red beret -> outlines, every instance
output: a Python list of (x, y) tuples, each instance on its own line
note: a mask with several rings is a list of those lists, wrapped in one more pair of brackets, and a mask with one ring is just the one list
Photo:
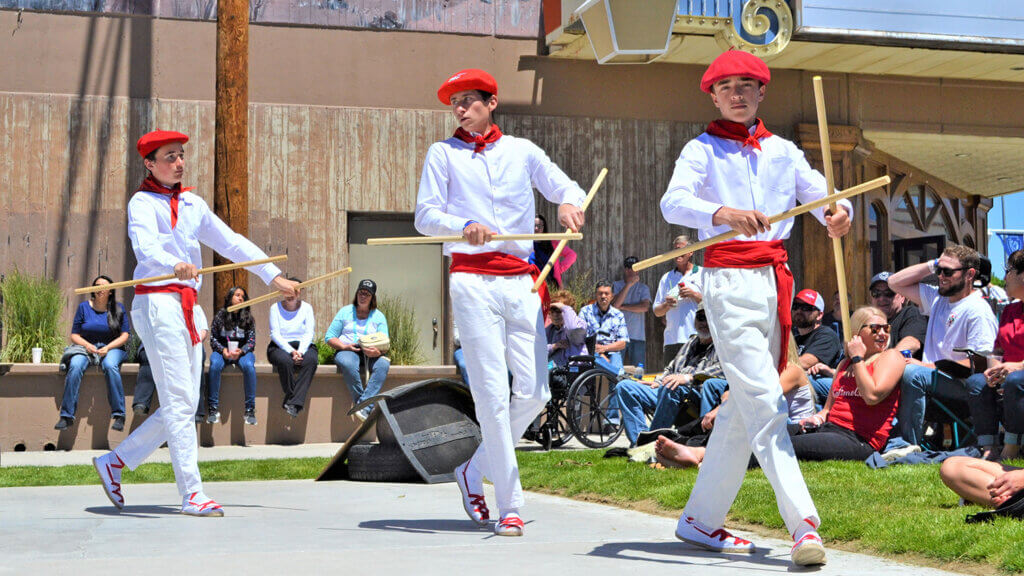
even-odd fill
[(140, 155), (144, 158), (152, 152), (167, 144), (172, 143), (179, 142), (183, 144), (188, 142), (189, 138), (187, 135), (178, 132), (157, 130), (144, 135), (137, 141), (137, 149)]
[(481, 90), (489, 93), (493, 95), (497, 95), (497, 84), (495, 79), (485, 71), (477, 69), (467, 69), (458, 72), (449, 78), (442, 84), (437, 93), (438, 98), (443, 104), (447, 106), (451, 105), (450, 99), (452, 95), (458, 92), (468, 90)]
[(711, 64), (702, 77), (700, 86), (702, 91), (710, 93), (714, 83), (724, 78), (732, 76), (742, 76), (756, 79), (767, 85), (770, 81), (771, 76), (767, 64), (757, 56), (744, 51), (731, 49), (718, 56)]

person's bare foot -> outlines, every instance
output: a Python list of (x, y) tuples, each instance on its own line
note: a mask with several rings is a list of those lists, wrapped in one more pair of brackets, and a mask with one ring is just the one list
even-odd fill
[(1000, 455), (1001, 460), (1014, 459), (1019, 457), (1019, 445), (1014, 445), (1008, 444), (1003, 446), (1002, 451)]
[(655, 446), (655, 454), (657, 461), (667, 468), (684, 468), (700, 466), (703, 455), (698, 455), (697, 450), (670, 440), (664, 436), (659, 436), (656, 441)]

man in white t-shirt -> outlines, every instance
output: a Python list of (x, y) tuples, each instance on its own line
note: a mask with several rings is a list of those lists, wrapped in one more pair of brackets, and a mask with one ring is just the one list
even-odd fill
[[(675, 357), (681, 347), (695, 333), (694, 320), (698, 304), (701, 302), (700, 267), (692, 263), (692, 254), (674, 258), (675, 267), (661, 277), (654, 303), (654, 315), (666, 318), (666, 326), (664, 332), (664, 357), (667, 361)], [(689, 241), (688, 236), (680, 235), (673, 240), (673, 249), (685, 248)]]
[(646, 365), (646, 333), (645, 321), (646, 313), (651, 309), (651, 293), (648, 285), (641, 281), (638, 272), (631, 268), (639, 259), (634, 256), (630, 256), (624, 259), (623, 268), (623, 280), (618, 280), (613, 283), (612, 291), (614, 295), (611, 305), (622, 312), (625, 317), (629, 339), (625, 352), (624, 363), (636, 366)]
[[(980, 256), (975, 250), (961, 245), (950, 245), (937, 259), (909, 267), (889, 277), (888, 284), (891, 289), (920, 306), (923, 313), (929, 316), (922, 361), (908, 359), (902, 380), (899, 413), (900, 430), (904, 439), (911, 444), (920, 444), (923, 434), (925, 409), (927, 396), (933, 395), (941, 399), (967, 400), (970, 393), (965, 380), (957, 379), (937, 369), (934, 363), (938, 360), (951, 360), (970, 368), (970, 362), (966, 354), (953, 350), (965, 347), (981, 352), (989, 352), (993, 349), (997, 332), (997, 321), (988, 305), (972, 284), (980, 269)], [(921, 283), (922, 279), (934, 273), (938, 275), (938, 287)]]

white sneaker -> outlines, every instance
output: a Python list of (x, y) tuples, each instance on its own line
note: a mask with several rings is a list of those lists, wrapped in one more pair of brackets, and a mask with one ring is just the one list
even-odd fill
[(113, 505), (118, 509), (123, 509), (125, 502), (124, 498), (121, 492), (121, 482), (122, 470), (126, 464), (112, 451), (92, 460), (95, 468), (100, 478), (106, 495)]
[(485, 503), (482, 478), (473, 472), (470, 466), (471, 459), (464, 463), (454, 471), (456, 482), (462, 495), (462, 502), (465, 510), (470, 519), (480, 526), (486, 526), (489, 522), (489, 511)]
[(791, 559), (794, 565), (801, 566), (822, 565), (826, 563), (826, 555), (824, 546), (820, 537), (816, 531), (810, 531), (803, 535), (794, 545), (791, 551)]
[(685, 515), (680, 518), (674, 535), (680, 540), (711, 551), (726, 553), (742, 553), (749, 554), (754, 552), (755, 548), (752, 542), (733, 535), (723, 528), (711, 529), (705, 526), (691, 517)]
[(182, 514), (206, 517), (221, 517), (225, 515), (221, 506), (201, 492), (194, 492), (184, 498), (181, 511)]
[(523, 536), (524, 530), (524, 524), (520, 516), (516, 513), (507, 513), (496, 525), (494, 531), (496, 535), (501, 536), (518, 537)]

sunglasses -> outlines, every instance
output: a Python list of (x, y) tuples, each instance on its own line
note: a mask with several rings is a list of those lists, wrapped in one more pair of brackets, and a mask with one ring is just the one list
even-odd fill
[(561, 314), (562, 314), (562, 307), (553, 306), (549, 309), (549, 313), (556, 314), (554, 313)]
[(895, 292), (887, 290), (879, 290), (877, 291), (871, 291), (870, 293), (873, 298), (887, 298), (891, 299), (895, 297)]
[(695, 321), (707, 322), (707, 319), (705, 314), (703, 313), (699, 313), (694, 316)]
[(818, 311), (817, 307), (802, 304), (798, 304), (793, 306), (793, 311), (799, 311), (808, 313)]
[(966, 267), (956, 268), (948, 268), (940, 266), (936, 268), (936, 274), (940, 276), (951, 277), (955, 275), (956, 273), (967, 269)]
[(872, 334), (877, 334), (881, 331), (885, 331), (887, 333), (891, 332), (891, 324), (866, 324), (861, 326), (861, 330), (866, 327), (869, 328)]

